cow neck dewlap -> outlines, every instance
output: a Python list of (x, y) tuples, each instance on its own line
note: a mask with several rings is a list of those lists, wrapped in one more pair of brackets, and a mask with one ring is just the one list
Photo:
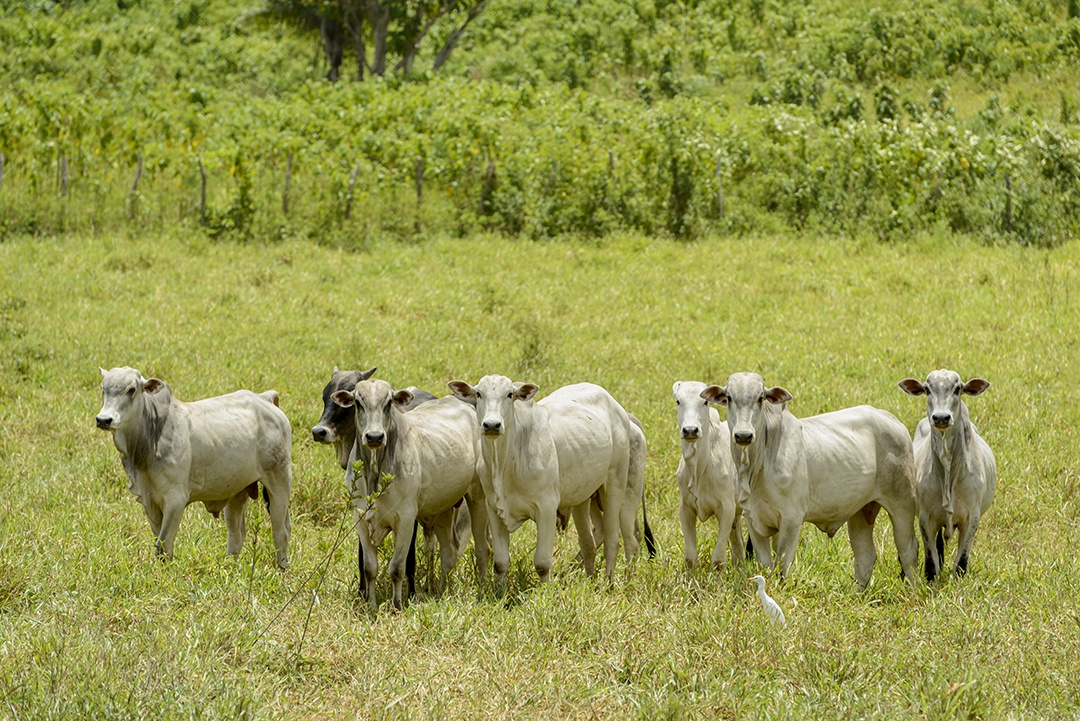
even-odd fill
[(508, 505), (508, 500), (505, 488), (505, 475), (510, 464), (510, 438), (505, 435), (497, 439), (482, 438), (482, 453), (490, 475), (492, 487), (495, 497), (497, 513), (507, 528), (511, 529), (515, 527), (511, 520)]
[(688, 472), (689, 479), (687, 485), (688, 490), (693, 490), (695, 485), (699, 478), (699, 474), (703, 472), (705, 465), (700, 462), (703, 454), (699, 453), (698, 448), (698, 444), (703, 443), (705, 438), (701, 438), (696, 443), (684, 441), (682, 443), (683, 458)]

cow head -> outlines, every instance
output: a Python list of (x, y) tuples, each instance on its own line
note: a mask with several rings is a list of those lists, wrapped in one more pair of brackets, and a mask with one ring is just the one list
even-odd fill
[(95, 419), (97, 428), (108, 431), (117, 431), (129, 425), (141, 416), (144, 400), (144, 394), (156, 392), (165, 386), (164, 382), (155, 378), (145, 379), (139, 371), (128, 367), (120, 367), (107, 371), (101, 368), (102, 380), (101, 387), (104, 404)]
[(705, 383), (694, 381), (679, 381), (673, 384), (672, 390), (677, 408), (677, 416), (680, 438), (687, 442), (695, 442), (703, 438), (707, 440), (707, 435), (710, 428), (710, 413), (709, 402), (701, 394), (706, 387)]
[(913, 396), (926, 395), (928, 408), (927, 417), (932, 427), (943, 432), (953, 426), (962, 413), (962, 394), (977, 396), (989, 388), (990, 383), (980, 378), (974, 378), (964, 383), (956, 372), (944, 369), (931, 372), (924, 383), (912, 378), (905, 379), (898, 384), (901, 389)]
[(751, 445), (764, 427), (765, 402), (781, 406), (792, 399), (791, 394), (781, 387), (766, 388), (763, 378), (755, 373), (737, 373), (729, 376), (726, 386), (710, 386), (701, 391), (700, 397), (711, 403), (718, 403), (726, 407), (728, 424), (731, 430), (732, 443), (745, 447)]
[(375, 367), (362, 371), (341, 371), (335, 366), (331, 379), (324, 388), (322, 394), (324, 409), (321, 417), (316, 425), (311, 429), (313, 440), (318, 443), (328, 444), (338, 442), (341, 435), (350, 435), (355, 425), (355, 412), (353, 406), (343, 407), (333, 401), (332, 395), (339, 391), (352, 392), (358, 383), (369, 378), (376, 371)]
[(515, 383), (505, 376), (489, 375), (483, 377), (475, 387), (463, 381), (451, 381), (448, 386), (458, 398), (467, 402), (475, 401), (480, 430), (484, 437), (495, 438), (504, 434), (513, 418), (513, 402), (518, 401), (530, 401), (538, 390), (538, 386), (528, 383)]
[(394, 390), (387, 382), (380, 380), (365, 380), (358, 383), (352, 391), (337, 391), (331, 395), (334, 402), (344, 408), (353, 408), (355, 413), (355, 425), (358, 442), (373, 450), (384, 447), (388, 441), (388, 433), (393, 424), (392, 414), (395, 406), (400, 408), (409, 404), (414, 397), (409, 390)]

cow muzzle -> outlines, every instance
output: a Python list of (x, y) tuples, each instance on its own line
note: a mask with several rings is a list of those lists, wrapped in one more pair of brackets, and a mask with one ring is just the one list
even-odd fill
[(749, 446), (754, 441), (754, 433), (751, 431), (738, 431), (733, 433), (733, 439), (735, 443), (741, 446)]
[(684, 426), (681, 430), (681, 436), (684, 441), (695, 441), (701, 438), (701, 431), (699, 427), (693, 426)]
[(367, 447), (373, 449), (381, 448), (385, 443), (385, 433), (379, 432), (368, 432), (364, 434), (364, 442)]
[(933, 413), (930, 419), (931, 423), (936, 429), (945, 430), (951, 426), (953, 421), (951, 413)]
[(318, 443), (327, 444), (334, 442), (336, 439), (336, 434), (329, 428), (325, 426), (316, 426), (311, 429), (313, 440)]
[(113, 428), (114, 419), (110, 416), (104, 415), (98, 415), (95, 419), (96, 425), (99, 429), (106, 430), (112, 430)]
[(501, 436), (504, 430), (502, 421), (484, 421), (482, 424), (482, 430), (484, 436), (493, 437)]

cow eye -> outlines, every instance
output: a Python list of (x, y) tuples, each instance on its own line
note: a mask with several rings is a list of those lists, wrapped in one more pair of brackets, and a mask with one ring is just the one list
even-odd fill
[(480, 399), (482, 396), (480, 392), (478, 390), (475, 395), (477, 399)]
[(135, 394), (135, 390), (137, 390), (133, 387), (128, 389), (127, 394), (128, 396), (132, 396)]
[(507, 394), (507, 398), (512, 399), (514, 395), (512, 391)]
[(681, 405), (681, 401), (677, 399), (676, 400), (676, 405), (679, 406)]

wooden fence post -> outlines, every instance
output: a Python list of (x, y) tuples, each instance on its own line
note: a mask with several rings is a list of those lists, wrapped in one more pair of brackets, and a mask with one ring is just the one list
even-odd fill
[(350, 218), (354, 187), (361, 167), (361, 162), (358, 162), (352, 172), (348, 186), (345, 209), (344, 212), (344, 219), (347, 220)]
[(137, 187), (143, 171), (143, 167), (144, 159), (142, 154), (138, 154), (138, 158), (136, 171), (131, 188), (129, 196), (129, 219), (134, 220), (135, 216)]
[(1006, 170), (1004, 174), (1006, 191), (1005, 208), (1005, 231), (1011, 234), (1013, 230), (1012, 215), (1012, 188), (1010, 171)]
[(478, 215), (483, 216), (488, 214), (488, 206), (490, 194), (493, 189), (495, 184), (496, 170), (495, 162), (492, 158), (489, 162), (481, 192), (478, 208)]
[(66, 197), (68, 190), (68, 160), (67, 156), (62, 156), (60, 162), (60, 197)]
[(288, 153), (287, 163), (284, 184), (284, 188), (282, 200), (282, 210), (284, 215), (288, 215), (288, 200), (294, 156), (293, 152)]
[(423, 183), (424, 161), (423, 157), (417, 157), (415, 179), (416, 185), (417, 207), (419, 209), (422, 202), (422, 187)]
[(200, 217), (200, 225), (204, 226), (207, 224), (206, 201), (206, 196), (207, 178), (204, 166), (199, 156), (197, 159), (201, 182), (199, 215)]
[(545, 199), (549, 195), (550, 189), (557, 175), (558, 169), (558, 161), (554, 160), (548, 177), (544, 187), (543, 195)]
[(717, 186), (717, 205), (718, 217), (722, 220), (724, 217), (724, 203), (722, 185), (722, 167), (721, 163), (722, 155), (722, 151), (717, 151), (715, 174), (716, 174)]

